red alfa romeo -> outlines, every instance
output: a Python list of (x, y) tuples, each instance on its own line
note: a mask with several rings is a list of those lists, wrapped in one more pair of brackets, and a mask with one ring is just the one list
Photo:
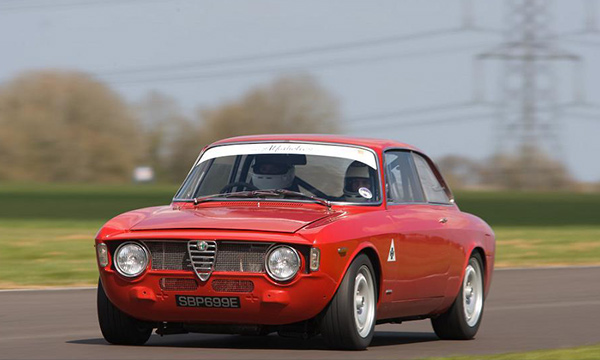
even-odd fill
[(377, 324), (430, 318), (436, 335), (444, 339), (469, 339), (474, 337), (480, 325), (494, 265), (495, 237), (490, 227), (478, 217), (460, 211), (438, 169), (426, 155), (414, 147), (393, 141), (317, 135), (275, 135), (239, 137), (218, 141), (203, 150), (170, 205), (130, 211), (107, 222), (98, 233), (95, 241), (100, 277), (97, 296), (97, 311), (102, 334), (112, 344), (144, 344), (154, 329), (160, 335), (201, 332), (265, 335), (274, 332), (287, 336), (306, 336), (321, 335), (333, 349), (364, 349), (370, 344)]

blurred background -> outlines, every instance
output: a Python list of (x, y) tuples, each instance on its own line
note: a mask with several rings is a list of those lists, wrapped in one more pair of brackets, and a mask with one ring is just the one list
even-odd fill
[(167, 204), (203, 146), (224, 137), (264, 133), (331, 133), (391, 139), (416, 145), (436, 161), (456, 195), (458, 206), (487, 220), (497, 232), (499, 267), (600, 264), (600, 167), (596, 154), (600, 153), (600, 8), (597, 0), (369, 0), (238, 1), (140, 0), (0, 0), (0, 288), (92, 284), (97, 280), (92, 241), (96, 230), (109, 218), (121, 212), (145, 206)]

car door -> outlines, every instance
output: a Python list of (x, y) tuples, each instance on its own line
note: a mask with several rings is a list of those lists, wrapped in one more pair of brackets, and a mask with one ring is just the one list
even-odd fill
[[(390, 150), (385, 152), (388, 213), (394, 222), (396, 230), (394, 240), (394, 259), (388, 253), (388, 261), (393, 263), (393, 273), (395, 277), (394, 301), (406, 301), (431, 298), (442, 297), (446, 286), (448, 270), (448, 262), (445, 256), (446, 249), (448, 242), (442, 231), (445, 224), (439, 220), (450, 216), (446, 211), (448, 207), (428, 201), (430, 200), (441, 200), (427, 195), (431, 188), (424, 188), (422, 177), (415, 163), (413, 152), (402, 150)], [(429, 180), (425, 171), (421, 170), (426, 184)]]
[(413, 151), (412, 156), (414, 166), (425, 197), (425, 203), (418, 206), (419, 217), (423, 219), (423, 227), (420, 231), (422, 238), (423, 250), (427, 255), (423, 254), (428, 260), (430, 266), (423, 272), (428, 272), (427, 277), (422, 279), (419, 294), (424, 297), (433, 297), (444, 296), (452, 264), (457, 262), (457, 259), (462, 258), (462, 252), (454, 238), (459, 232), (461, 219), (459, 210), (453, 203), (451, 193), (440, 173), (431, 160), (424, 155)]

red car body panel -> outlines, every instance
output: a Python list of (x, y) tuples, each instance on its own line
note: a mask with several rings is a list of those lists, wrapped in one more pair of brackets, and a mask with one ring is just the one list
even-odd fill
[[(96, 244), (132, 240), (164, 239), (168, 241), (199, 239), (248, 241), (304, 245), (318, 248), (321, 254), (320, 269), (314, 272), (307, 272), (307, 259), (302, 255), (302, 269), (296, 277), (284, 284), (272, 280), (268, 275), (231, 272), (215, 272), (194, 291), (162, 291), (158, 280), (164, 277), (198, 279), (193, 272), (148, 270), (133, 280), (124, 278), (109, 266), (100, 268), (100, 277), (107, 296), (121, 310), (136, 318), (151, 321), (206, 323), (282, 325), (313, 318), (322, 311), (333, 297), (353, 259), (363, 251), (372, 258), (377, 274), (379, 291), (377, 313), (378, 320), (438, 315), (448, 309), (458, 294), (466, 264), (473, 251), (481, 252), (485, 269), (484, 289), (486, 296), (489, 290), (495, 255), (495, 240), (491, 227), (475, 216), (461, 212), (456, 205), (408, 204), (390, 205), (384, 198), (380, 205), (334, 205), (331, 210), (319, 204), (249, 200), (199, 203), (175, 202), (169, 206), (140, 209), (116, 217), (103, 226), (96, 236)], [(380, 175), (384, 186), (383, 152), (387, 149), (404, 149), (421, 152), (412, 146), (391, 141), (319, 135), (243, 136), (220, 141), (210, 146), (241, 142), (289, 141), (350, 144), (372, 149), (378, 157)], [(174, 293), (181, 295), (216, 296), (240, 296), (241, 309), (190, 308), (176, 307)], [(209, 284), (216, 279), (249, 279), (255, 283), (252, 293), (215, 293)], [(392, 240), (395, 247), (396, 261), (387, 261)]]
[(171, 207), (160, 208), (155, 211), (147, 218), (134, 225), (131, 230), (196, 229), (220, 229), (277, 232), (293, 233), (305, 226), (328, 215), (321, 209), (312, 210), (304, 207), (289, 208), (282, 204), (275, 206), (267, 202), (258, 207), (259, 202), (241, 202), (218, 206), (209, 205), (199, 208), (184, 206), (175, 208)]

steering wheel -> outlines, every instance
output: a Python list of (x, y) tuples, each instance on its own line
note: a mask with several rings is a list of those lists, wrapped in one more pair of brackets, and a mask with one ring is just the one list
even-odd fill
[(230, 183), (223, 187), (220, 191), (220, 193), (224, 193), (227, 191), (236, 187), (241, 187), (241, 189), (255, 190), (259, 190), (257, 187), (252, 184), (245, 182), (236, 182), (234, 183)]

